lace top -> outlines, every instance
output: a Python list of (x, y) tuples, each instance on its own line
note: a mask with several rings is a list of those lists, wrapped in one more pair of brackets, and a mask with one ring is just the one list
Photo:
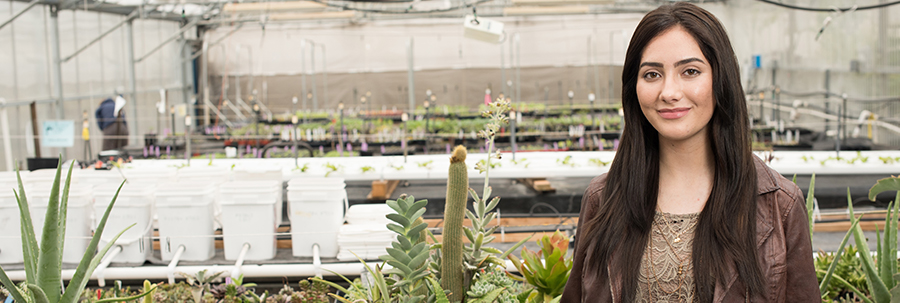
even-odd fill
[(638, 281), (637, 302), (694, 302), (694, 283), (692, 271), (693, 267), (691, 257), (693, 236), (699, 217), (699, 213), (687, 214), (672, 214), (657, 212), (653, 222), (650, 241), (642, 259)]

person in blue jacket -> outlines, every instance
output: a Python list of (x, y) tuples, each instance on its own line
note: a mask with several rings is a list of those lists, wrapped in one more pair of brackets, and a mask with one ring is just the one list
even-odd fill
[(115, 99), (109, 98), (103, 100), (95, 112), (95, 117), (99, 127), (103, 133), (102, 150), (117, 150), (122, 148), (128, 144), (128, 131), (123, 108), (126, 102), (120, 94)]

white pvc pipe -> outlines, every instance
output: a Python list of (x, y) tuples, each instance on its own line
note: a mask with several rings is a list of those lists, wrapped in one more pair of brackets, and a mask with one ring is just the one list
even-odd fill
[[(166, 269), (167, 270), (166, 275), (170, 284), (175, 284), (175, 270), (179, 261), (181, 256), (185, 250), (185, 245), (180, 245)], [(190, 272), (195, 272), (193, 271), (187, 271)]]
[(244, 243), (241, 251), (235, 263), (234, 268), (232, 271), (231, 276), (233, 278), (239, 278), (241, 275), (242, 268), (246, 254), (247, 254), (250, 248), (250, 244), (248, 243)]
[(9, 171), (14, 171), (15, 169), (13, 166), (13, 158), (11, 146), (10, 127), (9, 125), (8, 112), (5, 99), (0, 98), (0, 128), (2, 128), (2, 132), (4, 149), (5, 157), (6, 169)]
[(113, 251), (108, 254), (94, 271), (93, 276), (97, 279), (99, 287), (105, 287), (105, 283), (104, 272), (112, 261), (117, 255), (123, 251), (122, 246), (116, 246)]
[[(251, 265), (241, 267), (245, 278), (278, 277), (309, 277), (315, 275), (316, 267), (312, 264), (268, 264), (264, 265)], [(156, 280), (169, 278), (170, 268), (163, 266), (140, 266), (138, 267), (110, 267), (105, 270), (105, 277), (114, 280)], [(351, 262), (349, 263), (326, 263), (321, 266), (321, 270), (328, 276), (336, 276), (334, 273), (350, 277), (357, 276), (366, 268), (359, 262)], [(208, 265), (204, 266), (183, 266), (174, 268), (181, 272), (198, 272), (205, 269), (211, 272), (225, 271), (232, 269), (232, 265)], [(22, 281), (26, 279), (25, 271), (8, 271), (7, 274), (12, 281)], [(61, 276), (62, 280), (71, 280), (75, 272), (74, 268), (62, 271)], [(506, 261), (508, 272), (518, 272), (510, 261)], [(389, 270), (392, 266), (386, 265), (382, 270)]]
[(320, 254), (320, 248), (318, 244), (313, 244), (313, 264), (315, 276), (319, 278), (322, 278), (321, 259)]

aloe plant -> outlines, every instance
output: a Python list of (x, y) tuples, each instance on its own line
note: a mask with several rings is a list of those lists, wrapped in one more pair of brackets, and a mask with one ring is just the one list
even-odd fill
[(550, 236), (545, 235), (536, 242), (541, 249), (535, 252), (530, 251), (526, 248), (521, 249), (522, 260), (510, 254), (509, 258), (523, 277), (513, 276), (513, 278), (531, 284), (535, 289), (529, 297), (529, 302), (551, 302), (561, 296), (573, 265), (573, 259), (567, 255), (569, 241), (567, 237), (558, 230)]
[(869, 199), (873, 200), (880, 193), (887, 191), (898, 191), (895, 200), (889, 204), (887, 215), (885, 219), (883, 237), (876, 225), (876, 241), (877, 245), (874, 257), (869, 248), (862, 230), (858, 223), (859, 219), (854, 214), (851, 195), (848, 188), (848, 210), (852, 221), (851, 226), (835, 255), (835, 260), (839, 259), (844, 246), (851, 235), (856, 243), (859, 253), (860, 262), (865, 273), (869, 293), (872, 297), (871, 299), (867, 297), (860, 291), (838, 276), (833, 275), (837, 262), (834, 262), (825, 274), (820, 285), (820, 291), (823, 296), (827, 293), (826, 289), (831, 279), (837, 280), (853, 291), (859, 298), (865, 302), (886, 303), (900, 301), (900, 275), (898, 275), (897, 246), (897, 237), (898, 219), (900, 219), (900, 178), (892, 177), (879, 180), (869, 191)]
[(59, 191), (62, 168), (62, 160), (60, 160), (52, 186), (43, 228), (42, 238), (39, 246), (36, 238), (22, 179), (17, 167), (18, 192), (14, 190), (20, 212), (20, 223), (26, 280), (20, 286), (13, 283), (4, 270), (0, 266), (0, 283), (9, 290), (10, 294), (17, 302), (54, 303), (76, 303), (94, 270), (98, 267), (101, 260), (124, 232), (135, 225), (133, 224), (119, 233), (106, 245), (97, 252), (98, 245), (107, 221), (124, 181), (120, 186), (102, 217), (72, 278), (63, 290), (60, 283), (62, 279), (62, 253), (64, 245), (68, 203), (68, 195), (71, 183), (72, 169), (74, 165), (69, 168), (63, 191)]

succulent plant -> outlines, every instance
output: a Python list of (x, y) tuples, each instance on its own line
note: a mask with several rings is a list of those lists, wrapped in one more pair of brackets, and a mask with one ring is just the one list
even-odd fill
[(535, 290), (529, 298), (529, 302), (549, 302), (561, 295), (569, 276), (573, 263), (572, 258), (567, 256), (569, 239), (558, 230), (549, 236), (545, 235), (536, 242), (541, 249), (535, 252), (530, 251), (523, 247), (521, 254), (522, 260), (510, 254), (509, 258), (523, 277), (511, 276), (534, 286)]
[(464, 146), (457, 146), (453, 152), (450, 165), (444, 214), (444, 225), (441, 252), (441, 287), (450, 291), (449, 300), (453, 302), (460, 302), (464, 299), (465, 268), (463, 262), (464, 247), (463, 240), (463, 222), (465, 214), (467, 198), (468, 180), (467, 168), (465, 162), (467, 154)]

